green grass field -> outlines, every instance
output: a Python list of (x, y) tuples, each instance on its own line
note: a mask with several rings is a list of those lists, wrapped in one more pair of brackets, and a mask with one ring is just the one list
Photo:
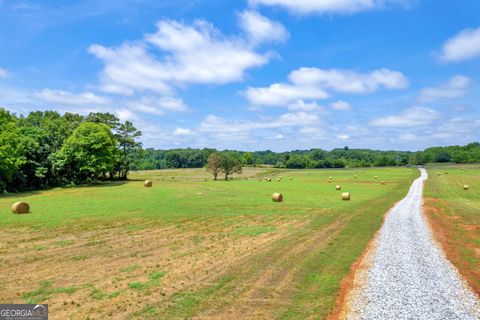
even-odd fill
[[(419, 174), (417, 169), (386, 168), (382, 169), (284, 170), (250, 168), (232, 181), (213, 181), (204, 169), (169, 170), (132, 173), (128, 182), (0, 196), (0, 259), (2, 267), (0, 286), (0, 299), (3, 303), (40, 302), (49, 303), (51, 319), (87, 317), (101, 319), (106, 317), (131, 318), (247, 317), (291, 319), (306, 318), (325, 318), (335, 305), (341, 281), (381, 224), (384, 213), (405, 195), (411, 183)], [(15, 215), (10, 212), (10, 205), (19, 199), (31, 205), (31, 214)], [(272, 192), (282, 192), (285, 202), (275, 204), (271, 199)], [(341, 201), (343, 191), (351, 192), (351, 201)], [(143, 188), (144, 179), (153, 179), (153, 188)], [(272, 182), (263, 181), (264, 176), (273, 177)], [(341, 191), (334, 190), (337, 183), (343, 187)]]
[[(425, 188), (425, 199), (426, 211), (436, 235), (448, 256), (449, 260), (453, 262), (475, 291), (480, 295), (480, 175), (480, 165), (435, 165), (427, 167), (430, 176)], [(464, 190), (463, 185), (469, 185), (469, 190)]]

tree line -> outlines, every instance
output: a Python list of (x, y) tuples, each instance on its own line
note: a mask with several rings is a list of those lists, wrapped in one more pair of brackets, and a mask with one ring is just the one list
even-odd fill
[(286, 152), (275, 152), (268, 150), (264, 151), (246, 152), (230, 150), (222, 151), (208, 148), (202, 149), (187, 148), (183, 149), (159, 150), (149, 148), (144, 150), (143, 156), (134, 165), (134, 170), (148, 170), (172, 168), (197, 168), (204, 167), (210, 154), (225, 154), (236, 159), (243, 165), (255, 166), (260, 165), (269, 165), (279, 168), (301, 169), (314, 168), (332, 168), (381, 166), (394, 166), (417, 165), (436, 162), (472, 163), (480, 161), (480, 144), (476, 142), (463, 146), (433, 147), (418, 152), (402, 151), (387, 151), (364, 149), (339, 148), (328, 151), (316, 148), (308, 150), (297, 150)]
[(4, 109), (0, 109), (0, 192), (9, 192), (38, 189), (56, 186), (64, 186), (96, 182), (103, 180), (126, 179), (133, 162), (137, 161), (141, 153), (141, 145), (137, 140), (141, 135), (141, 131), (137, 130), (130, 121), (122, 122), (111, 113), (91, 113), (87, 116), (71, 113), (60, 114), (54, 111), (39, 111), (31, 112), (26, 116), (17, 116)]
[(480, 162), (480, 144), (476, 142), (463, 146), (433, 147), (418, 152), (339, 148), (328, 151), (317, 148), (284, 152), (263, 151), (247, 152), (232, 150), (219, 151), (211, 148), (197, 149), (187, 148), (181, 149), (159, 150), (151, 148), (143, 149), (138, 139), (142, 133), (129, 121), (121, 122), (115, 115), (108, 113), (91, 113), (85, 116), (73, 113), (60, 114), (54, 111), (34, 111), (25, 116), (18, 116), (0, 107), (0, 193), (6, 191), (10, 192), (89, 183), (106, 180), (126, 179), (130, 170), (148, 170), (172, 168), (206, 168), (213, 171), (211, 163), (217, 163), (214, 176), (225, 175), (226, 180), (231, 173), (239, 172), (242, 166), (268, 165), (280, 168), (302, 169), (311, 168), (328, 168), (417, 165), (435, 162), (445, 162), (468, 163)]

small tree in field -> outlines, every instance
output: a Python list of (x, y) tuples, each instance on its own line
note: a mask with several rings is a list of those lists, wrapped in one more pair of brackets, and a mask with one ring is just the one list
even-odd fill
[(207, 171), (213, 174), (214, 180), (217, 180), (217, 177), (221, 170), (221, 168), (222, 156), (217, 153), (213, 153), (208, 156), (207, 161)]
[(228, 180), (228, 176), (234, 173), (242, 174), (242, 166), (239, 160), (229, 155), (224, 155), (221, 160), (221, 165), (220, 163), (221, 170), (225, 175), (225, 180)]

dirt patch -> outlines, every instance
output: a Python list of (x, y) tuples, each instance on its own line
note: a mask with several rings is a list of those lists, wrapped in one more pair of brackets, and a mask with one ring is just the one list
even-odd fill
[(242, 275), (242, 280), (231, 295), (235, 296), (233, 302), (218, 308), (210, 308), (217, 312), (205, 314), (207, 318), (229, 319), (250, 318), (269, 318), (277, 312), (289, 306), (293, 294), (300, 263), (326, 246), (345, 223), (345, 219), (339, 219), (318, 231), (307, 233), (300, 237), (291, 236), (288, 240), (288, 245), (270, 250), (258, 263), (263, 267), (253, 268), (249, 266), (242, 266), (239, 270), (251, 269)]
[[(182, 221), (176, 226), (151, 223), (140, 225), (141, 229), (132, 231), (124, 225), (93, 231), (65, 233), (59, 230), (49, 234), (33, 231), (20, 233), (16, 230), (6, 230), (0, 238), (0, 248), (2, 268), (2, 284), (0, 288), (0, 300), (13, 303), (22, 303), (29, 297), (49, 304), (53, 318), (80, 318), (86, 310), (95, 310), (95, 316), (121, 319), (136, 313), (147, 305), (156, 305), (160, 311), (171, 306), (173, 295), (186, 291), (193, 291), (214, 283), (222, 276), (243, 265), (247, 265), (251, 257), (268, 250), (272, 242), (287, 236), (291, 228), (300, 229), (309, 221), (308, 217), (297, 218), (277, 216), (273, 221), (264, 217), (248, 216), (249, 225), (269, 225), (275, 227), (275, 231), (254, 236), (236, 235), (236, 226), (244, 224), (245, 218), (239, 217)], [(46, 290), (41, 286), (42, 281), (48, 281), (49, 286)], [(151, 280), (157, 276), (159, 281)]]

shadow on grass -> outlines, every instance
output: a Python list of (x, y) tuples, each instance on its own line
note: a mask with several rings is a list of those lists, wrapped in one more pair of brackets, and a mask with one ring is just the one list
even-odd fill
[(105, 181), (89, 184), (85, 184), (77, 185), (69, 187), (52, 187), (41, 189), (23, 191), (8, 193), (0, 193), (0, 199), (14, 198), (23, 197), (42, 194), (44, 192), (48, 191), (57, 190), (55, 189), (61, 190), (77, 188), (105, 188), (118, 186), (126, 184), (132, 182), (144, 181), (140, 179), (127, 179), (129, 180), (109, 181)]

